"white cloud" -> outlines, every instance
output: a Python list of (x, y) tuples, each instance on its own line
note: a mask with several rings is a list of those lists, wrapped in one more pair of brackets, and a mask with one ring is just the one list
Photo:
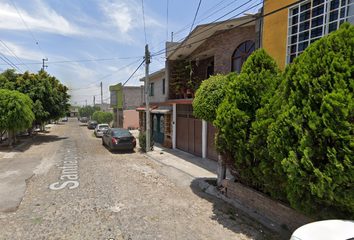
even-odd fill
[[(12, 42), (2, 41), (1, 43), (0, 41), (0, 46), (2, 46), (2, 48), (0, 48), (2, 53), (8, 56), (13, 56), (7, 49), (10, 49), (14, 54), (22, 59), (33, 60), (37, 61), (41, 59), (42, 54), (39, 50), (37, 51), (28, 50), (27, 48), (20, 45), (18, 45), (22, 43), (15, 44)], [(3, 45), (4, 42), (6, 46)], [(25, 42), (24, 45), (26, 45)]]
[[(64, 35), (81, 35), (85, 33), (77, 27), (61, 16), (55, 11), (51, 9), (43, 2), (35, 1), (31, 9), (35, 9), (35, 12), (23, 9), (22, 9), (17, 6), (17, 8), (20, 13), (21, 17), (13, 6), (5, 3), (0, 2), (0, 29), (9, 30), (27, 30), (26, 26), (32, 31), (37, 32), (46, 32)], [(21, 16), (26, 23), (26, 25), (22, 21)]]

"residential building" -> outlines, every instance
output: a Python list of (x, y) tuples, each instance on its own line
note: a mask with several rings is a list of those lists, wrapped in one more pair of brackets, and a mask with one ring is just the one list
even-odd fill
[[(263, 47), (276, 61), (281, 69), (284, 69), (286, 65), (290, 64), (298, 56), (312, 43), (324, 36), (338, 29), (342, 23), (347, 22), (354, 23), (354, 0), (310, 0), (304, 1), (288, 0), (281, 1), (273, 0), (269, 0), (264, 2), (264, 14), (270, 14), (264, 18), (263, 31)], [(284, 9), (277, 11), (282, 8)]]
[[(150, 131), (153, 138), (155, 142), (162, 144), (166, 147), (171, 148), (172, 146), (172, 105), (166, 102), (168, 99), (168, 85), (166, 81), (166, 73), (165, 69), (162, 69), (149, 75), (149, 91), (148, 95), (149, 99), (150, 119)], [(143, 101), (143, 106), (136, 109), (139, 113), (139, 126), (143, 133), (146, 129), (146, 102), (144, 96)], [(146, 77), (139, 79), (145, 84)]]
[(107, 102), (103, 102), (103, 104), (95, 104), (95, 106), (99, 106), (101, 109), (101, 111), (105, 112), (109, 112), (110, 108), (110, 106)]
[(130, 129), (137, 129), (139, 126), (139, 115), (137, 111), (136, 113), (136, 108), (140, 107), (142, 104), (143, 87), (139, 86), (132, 86), (122, 87), (120, 82), (119, 84), (109, 87), (110, 93), (110, 106), (113, 110), (114, 115), (114, 119), (113, 123), (114, 127)]
[(76, 106), (72, 106), (69, 108), (69, 112), (67, 114), (68, 117), (79, 117), (79, 111), (80, 107)]
[(240, 18), (219, 22), (197, 26), (178, 46), (169, 44), (173, 49), (166, 48), (166, 57), (166, 79), (169, 85), (169, 95), (166, 103), (173, 105), (172, 133), (172, 145), (174, 149), (180, 149), (201, 157), (217, 160), (218, 156), (213, 146), (216, 130), (212, 124), (196, 118), (193, 114), (193, 109), (192, 105), (195, 92), (202, 80), (209, 78), (210, 75), (219, 74), (228, 74), (235, 71), (240, 72), (242, 65), (247, 59), (250, 54), (260, 45), (259, 40), (259, 31), (255, 23), (253, 16), (246, 16)]

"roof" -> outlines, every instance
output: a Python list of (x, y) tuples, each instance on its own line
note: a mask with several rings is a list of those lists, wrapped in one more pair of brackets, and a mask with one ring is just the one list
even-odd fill
[[(242, 27), (250, 26), (254, 26), (255, 24), (254, 18), (251, 16), (247, 16), (224, 21), (206, 24), (202, 25), (198, 25), (172, 53), (168, 57), (169, 60), (175, 60), (182, 56), (182, 58), (186, 57), (196, 50), (197, 48), (215, 34), (216, 32), (221, 31), (230, 30), (234, 29), (239, 26)], [(214, 50), (212, 48), (194, 57), (198, 57), (201, 60), (209, 57), (214, 55)]]
[(152, 110), (151, 109), (151, 113), (160, 114), (168, 114), (172, 113), (172, 106), (161, 106), (156, 109)]
[[(161, 74), (164, 74), (165, 72), (165, 68), (164, 68), (160, 70), (149, 74), (149, 78), (152, 78)], [(145, 77), (141, 78), (139, 81), (145, 82), (143, 81), (145, 81)]]
[[(142, 111), (140, 112), (145, 111), (146, 111), (146, 107), (139, 107), (141, 108), (137, 108), (136, 111)], [(159, 107), (155, 106), (150, 106), (149, 110), (152, 111), (153, 109), (157, 109)]]

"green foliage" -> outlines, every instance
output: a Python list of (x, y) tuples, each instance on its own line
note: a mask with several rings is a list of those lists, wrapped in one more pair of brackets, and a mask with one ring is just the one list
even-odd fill
[(305, 52), (295, 59), (294, 63), (286, 68), (282, 86), (277, 93), (278, 99), (273, 101), (278, 109), (277, 118), (269, 127), (268, 147), (270, 156), (274, 158), (275, 163), (283, 168), (286, 175), (284, 184), (291, 206), (300, 211), (317, 218), (339, 217), (346, 218), (354, 218), (354, 137), (353, 133), (354, 121), (354, 100), (353, 96), (354, 88), (354, 27), (350, 27), (350, 23), (344, 23), (339, 30), (317, 41), (308, 47)]
[(99, 112), (98, 117), (98, 122), (101, 123), (106, 123), (108, 124), (113, 121), (114, 115), (113, 113), (109, 112)]
[(92, 120), (97, 121), (98, 121), (98, 117), (100, 113), (100, 111), (95, 111), (92, 116)]
[(266, 142), (255, 142), (252, 140), (253, 132), (252, 124), (256, 121), (256, 111), (267, 104), (269, 99), (273, 94), (279, 82), (280, 71), (277, 66), (275, 61), (262, 49), (254, 52), (243, 65), (240, 75), (232, 74), (227, 84), (226, 97), (217, 110), (217, 115), (213, 125), (218, 129), (218, 134), (216, 144), (217, 151), (220, 152), (226, 165), (233, 170), (234, 177), (239, 181), (249, 186), (265, 189), (264, 180), (259, 173), (259, 166), (262, 160), (256, 158), (257, 151), (261, 151), (266, 146)]
[(92, 120), (94, 120), (101, 124), (102, 123), (106, 123), (108, 124), (113, 121), (114, 117), (114, 114), (109, 112), (104, 112), (96, 111), (93, 113)]
[(34, 121), (35, 117), (32, 111), (32, 107), (33, 103), (32, 101), (28, 96), (17, 91), (13, 91), (5, 89), (0, 89), (0, 130), (6, 130), (15, 132), (16, 131), (21, 131), (31, 126), (33, 121)]
[(216, 111), (219, 105), (225, 97), (226, 91), (226, 76), (219, 74), (215, 76), (212, 76), (208, 79), (204, 80), (197, 91), (193, 103), (193, 113), (197, 118), (202, 119), (209, 122), (213, 122), (216, 117)]
[(21, 77), (13, 71), (15, 70), (7, 70), (0, 74), (0, 89), (4, 89), (15, 90), (25, 94), (30, 97), (34, 104), (33, 107), (33, 112), (35, 115), (35, 123), (41, 124), (52, 119), (58, 119), (66, 115), (70, 105), (68, 103), (70, 97), (67, 92), (68, 88), (60, 83), (56, 78), (49, 75), (43, 71), (38, 74), (30, 74), (26, 71)]
[[(138, 140), (139, 138), (139, 144), (141, 149), (146, 152), (146, 132), (142, 132), (144, 133), (139, 133)], [(154, 146), (154, 142), (152, 134), (150, 137), (150, 150), (153, 150)]]
[(98, 111), (96, 110), (91, 106), (89, 105), (84, 107), (83, 107), (79, 109), (79, 116), (82, 117), (86, 117), (88, 118), (92, 116), (95, 111)]

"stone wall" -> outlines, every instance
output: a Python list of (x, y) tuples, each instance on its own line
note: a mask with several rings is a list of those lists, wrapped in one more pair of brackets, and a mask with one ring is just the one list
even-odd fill
[(247, 187), (239, 183), (235, 182), (231, 180), (223, 180), (222, 185), (226, 192), (226, 196), (231, 199), (232, 199), (249, 210), (258, 214), (259, 215), (268, 219), (279, 225), (289, 229), (291, 232), (295, 230), (299, 227), (314, 220), (296, 211), (289, 206), (279, 201), (275, 200), (264, 194), (253, 189)]

